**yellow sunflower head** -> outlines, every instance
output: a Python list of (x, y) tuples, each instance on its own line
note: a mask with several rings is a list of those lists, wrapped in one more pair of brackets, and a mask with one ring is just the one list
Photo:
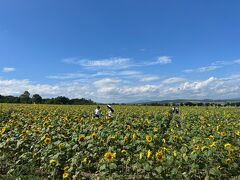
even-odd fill
[(91, 135), (93, 139), (96, 139), (97, 136), (95, 132), (93, 133), (91, 134), (93, 135)]
[(56, 166), (57, 162), (57, 160), (53, 159), (50, 160), (50, 165), (52, 166)]
[(155, 156), (156, 156), (156, 160), (159, 161), (161, 161), (163, 158), (163, 154), (160, 150), (159, 152), (157, 152)]
[(228, 156), (232, 156), (234, 153), (234, 149), (230, 148), (229, 150), (228, 148)]
[(127, 154), (127, 152), (124, 148), (121, 152), (123, 154)]
[(64, 172), (63, 177), (63, 179), (65, 179), (69, 178), (70, 174), (68, 172)]
[(193, 145), (193, 150), (195, 150), (195, 151), (199, 149), (199, 145), (198, 144), (194, 144), (196, 145)]
[(5, 133), (6, 129), (7, 128), (2, 128), (1, 131), (1, 135)]
[(45, 139), (50, 137), (48, 133), (44, 134), (44, 139)]
[(147, 153), (147, 158), (150, 159), (151, 155), (151, 151), (149, 149)]
[(175, 149), (173, 152), (173, 156), (176, 157), (177, 157), (177, 151)]
[(132, 139), (135, 140), (136, 140), (137, 137), (135, 133), (132, 135)]
[(85, 136), (84, 135), (80, 135), (78, 140), (79, 142), (83, 142), (85, 140)]
[(240, 131), (235, 131), (235, 134), (238, 136), (240, 136)]
[(225, 146), (224, 147), (227, 149), (231, 147), (231, 144), (227, 143), (223, 145)]
[(69, 166), (65, 166), (64, 169), (64, 171), (67, 171), (70, 167)]
[(212, 142), (210, 145), (211, 149), (213, 147), (216, 147), (216, 142)]
[(152, 137), (148, 135), (146, 136), (146, 140), (148, 143), (152, 142)]
[(226, 134), (225, 132), (221, 132), (220, 135), (221, 136), (223, 137), (227, 135)]
[(129, 140), (127, 136), (124, 137), (124, 142), (127, 143), (129, 142)]
[(127, 131), (131, 130), (131, 126), (129, 125), (127, 125), (126, 128)]
[(45, 138), (44, 143), (48, 145), (49, 144), (51, 143), (51, 138)]
[(154, 139), (156, 140), (158, 137), (157, 135), (154, 135), (153, 138)]
[(201, 149), (201, 151), (205, 151), (203, 150), (207, 149), (207, 146), (202, 146)]
[(112, 161), (116, 158), (116, 153), (106, 152), (104, 155), (104, 160), (109, 162)]
[(59, 143), (58, 146), (59, 149), (63, 149), (64, 147), (64, 143)]

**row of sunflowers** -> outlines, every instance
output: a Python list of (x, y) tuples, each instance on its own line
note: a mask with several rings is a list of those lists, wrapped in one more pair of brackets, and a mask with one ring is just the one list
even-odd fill
[(100, 119), (94, 119), (93, 114), (95, 106), (16, 105), (2, 104), (0, 108), (0, 177), (23, 175), (31, 175), (44, 178), (58, 179), (107, 178), (130, 179), (143, 179), (147, 178), (168, 179), (214, 179), (219, 178), (225, 179), (240, 175), (240, 108), (194, 107), (180, 107), (180, 114), (172, 114), (170, 107), (130, 106), (114, 106), (116, 111), (110, 119), (107, 115), (107, 110), (103, 105)]

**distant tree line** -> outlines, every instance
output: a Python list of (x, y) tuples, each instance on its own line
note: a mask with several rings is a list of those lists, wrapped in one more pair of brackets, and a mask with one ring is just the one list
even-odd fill
[(206, 102), (207, 103), (203, 102), (198, 102), (200, 103), (196, 102), (197, 103), (193, 102), (186, 102), (182, 103), (149, 103), (141, 104), (139, 105), (154, 106), (215, 106), (219, 107), (234, 106), (240, 107), (240, 102), (226, 102), (222, 103)]
[(80, 99), (76, 98), (74, 99), (70, 99), (66, 97), (62, 96), (59, 96), (55, 98), (45, 98), (47, 99), (42, 98), (39, 94), (35, 94), (31, 97), (29, 92), (27, 91), (26, 91), (18, 97), (12, 96), (4, 96), (0, 95), (0, 103), (14, 103), (33, 104), (59, 104), (78, 105), (88, 105), (97, 104), (90, 99), (86, 99), (82, 98)]

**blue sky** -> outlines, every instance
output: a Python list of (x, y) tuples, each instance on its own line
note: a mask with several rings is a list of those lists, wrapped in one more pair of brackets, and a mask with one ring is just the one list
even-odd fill
[(100, 1), (94, 0), (71, 0), (67, 1), (59, 0), (46, 1), (24, 0), (1, 0), (0, 5), (0, 94), (7, 95), (18, 95), (27, 89), (31, 94), (38, 93), (44, 97), (52, 97), (63, 95), (71, 98), (79, 97), (90, 98), (99, 102), (129, 102), (142, 99), (156, 100), (182, 98), (212, 98), (216, 99), (223, 98), (233, 98), (240, 97), (240, 41), (240, 2), (236, 0), (229, 1), (185, 0), (181, 1), (175, 0), (168, 1), (144, 0), (123, 0), (119, 1), (105, 0)]

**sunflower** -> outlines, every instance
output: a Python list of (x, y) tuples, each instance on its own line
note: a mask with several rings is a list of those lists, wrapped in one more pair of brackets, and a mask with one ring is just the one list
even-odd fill
[(53, 159), (50, 160), (50, 165), (52, 166), (56, 166), (57, 162), (57, 160)]
[(127, 143), (129, 142), (129, 140), (127, 136), (124, 137), (124, 142)]
[(65, 179), (69, 178), (70, 174), (66, 172), (63, 174), (63, 179)]
[(121, 152), (123, 154), (127, 154), (127, 152), (124, 148)]
[(203, 150), (207, 149), (207, 146), (203, 146), (202, 148), (201, 146), (201, 151), (205, 151)]
[(216, 147), (216, 142), (212, 142), (212, 144), (210, 144), (211, 149), (212, 147)]
[(240, 136), (240, 131), (236, 131), (235, 134), (238, 136)]
[(177, 155), (177, 151), (175, 149), (173, 152), (173, 156), (176, 157)]
[(232, 159), (228, 158), (226, 159), (225, 160), (226, 165), (227, 164), (231, 162), (231, 160)]
[(91, 135), (93, 139), (96, 139), (97, 136), (95, 132), (93, 133), (91, 134), (93, 135)]
[(87, 157), (85, 158), (81, 161), (85, 164), (87, 164), (88, 160)]
[(126, 129), (128, 132), (131, 128), (131, 126), (129, 125), (128, 126), (127, 124)]
[(59, 149), (63, 149), (64, 147), (64, 143), (59, 143), (58, 146)]
[(142, 160), (143, 156), (143, 155), (142, 151), (139, 155), (139, 160)]
[(64, 171), (67, 171), (70, 167), (69, 166), (65, 166), (64, 169)]
[(45, 133), (43, 137), (45, 138), (43, 139), (50, 138), (49, 134), (47, 133), (46, 134)]
[(84, 135), (80, 135), (78, 140), (79, 142), (83, 142), (85, 140), (85, 136)]
[(214, 140), (214, 136), (210, 135), (208, 139), (212, 141)]
[(228, 156), (232, 156), (234, 153), (234, 149), (230, 148), (229, 150), (228, 148)]
[(101, 139), (100, 142), (101, 144), (105, 144), (105, 140), (103, 139)]
[(156, 158), (157, 161), (161, 161), (163, 158), (163, 153), (160, 151), (155, 154)]
[(55, 126), (51, 125), (48, 125), (48, 128), (53, 128)]
[(132, 139), (135, 140), (136, 140), (137, 137), (135, 133), (132, 135)]
[(104, 155), (104, 160), (109, 161), (109, 162), (115, 159), (116, 157), (116, 153), (106, 152)]
[(148, 135), (146, 136), (146, 140), (148, 143), (152, 142), (152, 137)]
[(221, 136), (223, 137), (227, 135), (226, 134), (225, 132), (221, 132), (220, 135)]
[(195, 151), (199, 149), (199, 145), (195, 144), (194, 146), (193, 144), (193, 150)]
[(173, 141), (177, 141), (178, 138), (175, 134), (173, 137)]
[(48, 122), (44, 122), (43, 125), (43, 126), (47, 127), (45, 126), (48, 126)]
[(1, 131), (1, 135), (3, 135), (5, 133), (6, 129), (7, 128), (2, 128)]
[(149, 149), (147, 153), (147, 158), (150, 159), (151, 155), (151, 151)]
[(49, 144), (51, 143), (51, 138), (45, 138), (44, 143), (48, 145)]
[(231, 147), (231, 144), (227, 143), (223, 145), (225, 146), (224, 147), (227, 149)]

